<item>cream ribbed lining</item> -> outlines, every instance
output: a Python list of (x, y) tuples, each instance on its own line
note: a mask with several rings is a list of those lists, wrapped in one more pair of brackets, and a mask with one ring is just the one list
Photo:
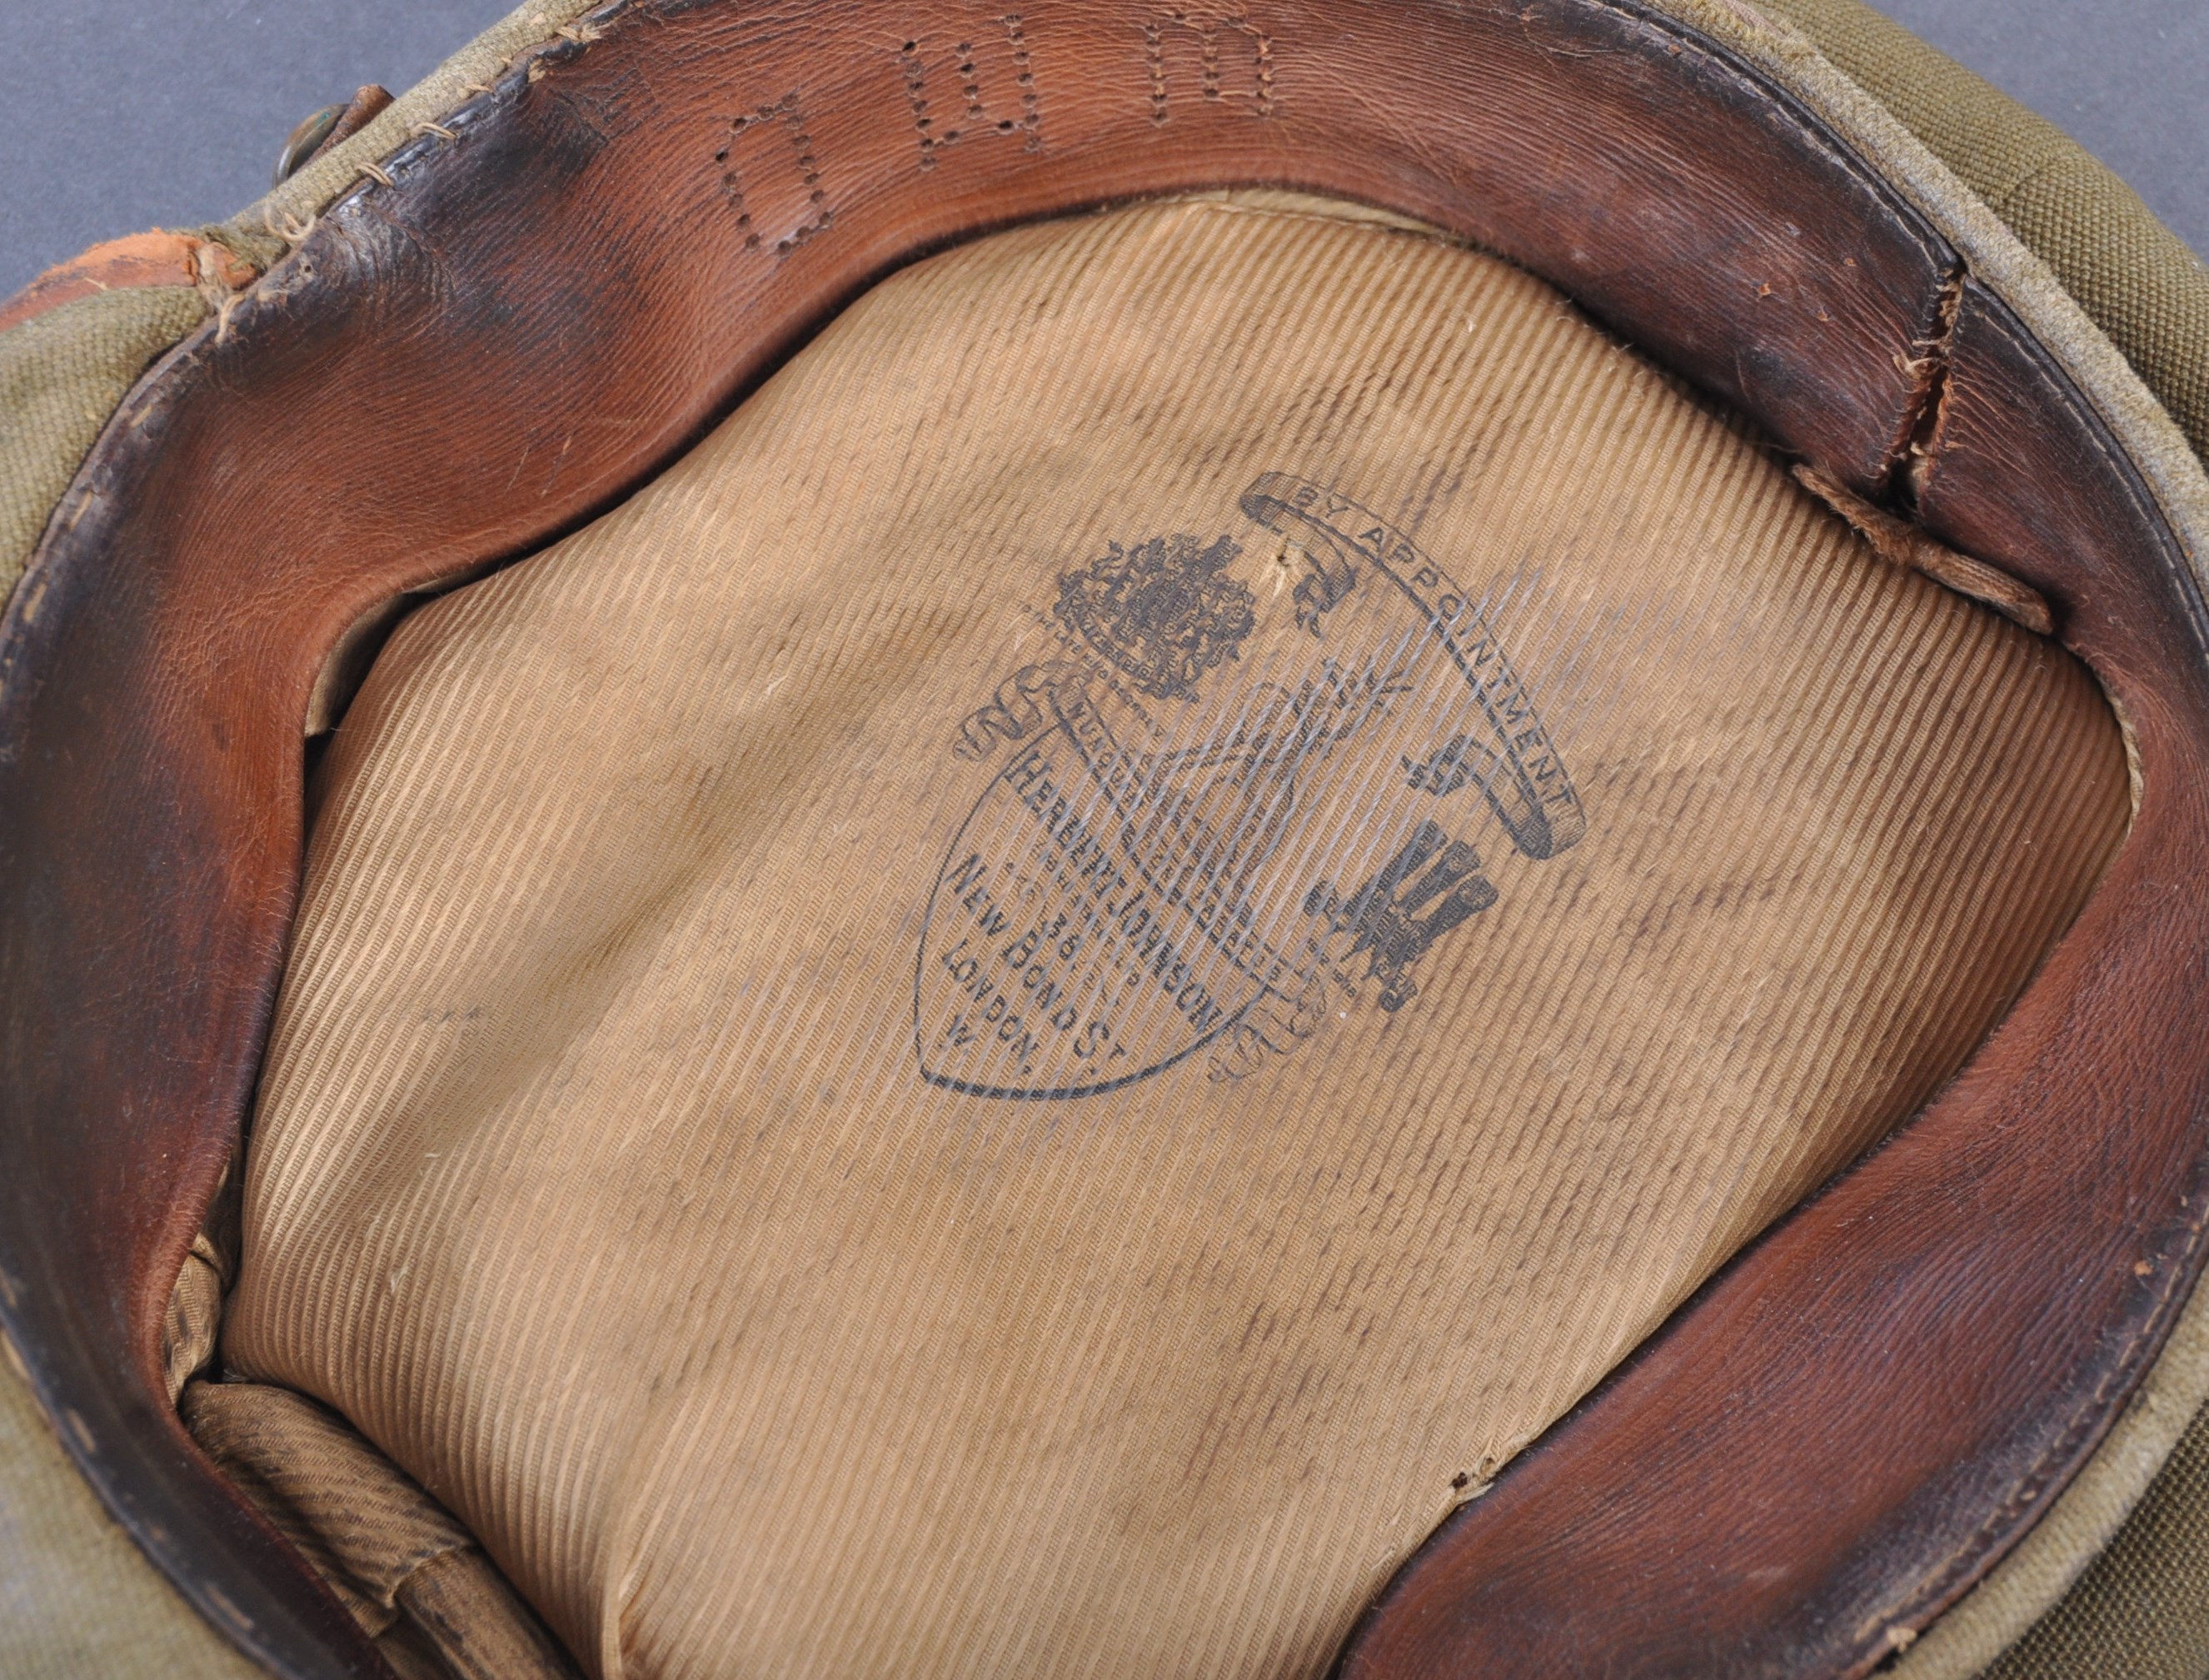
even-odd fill
[[(1929, 1094), (2000, 1015), (2113, 851), (2128, 805), (2122, 749), (2091, 678), (2060, 650), (1869, 554), (1757, 449), (1520, 274), (1417, 234), (1213, 202), (1020, 230), (924, 263), (867, 296), (683, 464), (582, 534), (418, 613), (395, 636), (332, 746), (248, 1170), (244, 1263), (224, 1331), (232, 1364), (328, 1400), (461, 1516), (575, 1650), (608, 1675), (1268, 1675), (1316, 1672), (1365, 1599), (1446, 1511), (1587, 1389), (1743, 1240)], [(1045, 855), (998, 776), (1042, 742), (1076, 773), (1079, 702), (1160, 753), (1303, 709), (1334, 653), (1337, 675), (1402, 677), (1403, 695), (1320, 752), (1248, 881), (1267, 937), (1341, 920), (1344, 977), (1291, 1053), (1237, 1060), (1229, 1033), (1109, 1093), (1015, 1101), (930, 1084), (922, 1069), (993, 1087), (1028, 1075), (942, 1042), (946, 890), (963, 847), (999, 866)], [(1471, 693), (1370, 563), (1312, 633), (1295, 622), (1312, 530), (1249, 516), (1264, 474), (1341, 491), (1476, 602), (1525, 684), (1586, 812), (1586, 836), (1544, 858), (1514, 843), (1474, 788), (1416, 792), (1404, 742), (1489, 741)], [(1174, 695), (1129, 628), (1109, 654), (1056, 610), (1152, 538), (1232, 539), (1255, 629)], [(1497, 900), (1415, 955), (1416, 995), (1391, 1012), (1348, 945), (1358, 894), (1428, 815), (1478, 851)], [(1095, 672), (1030, 735), (962, 759), (961, 729), (1024, 669), (1080, 657)], [(1213, 817), (1265, 778), (1228, 764), (1183, 777)], [(1145, 1064), (1174, 1047), (1169, 1013), (1127, 1005)], [(1084, 956), (1057, 978), (1123, 972)]]

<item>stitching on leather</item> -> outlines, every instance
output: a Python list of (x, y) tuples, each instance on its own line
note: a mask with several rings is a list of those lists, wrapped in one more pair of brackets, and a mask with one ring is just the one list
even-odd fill
[(980, 119), (984, 113), (979, 89), (973, 45), (971, 41), (960, 41), (957, 47), (962, 96), (969, 118)]
[(575, 58), (605, 35), (612, 24), (636, 8), (636, 0), (610, 0), (607, 4), (551, 30), (543, 39), (517, 49), (487, 81), (464, 81), (461, 91), (467, 96), (438, 117), (417, 122), (409, 128), (405, 138), (380, 158), (358, 164), (352, 184), (334, 193), (321, 212), (310, 214), (303, 223), (288, 220), (280, 226), (264, 222), (267, 231), (296, 250), (322, 215), (376, 186), (395, 187), (398, 175), (425, 154), (425, 148), (459, 142), (468, 123), (480, 118), (483, 101), (495, 100), (519, 78), (530, 86)]
[(744, 184), (744, 172), (731, 160), (738, 137), (758, 124), (779, 125), (784, 131), (807, 196), (808, 218), (775, 242), (774, 252), (781, 256), (831, 226), (834, 219), (798, 92), (793, 89), (772, 104), (761, 105), (730, 119), (726, 137), (713, 160), (723, 166), (722, 190), (735, 213), (746, 250), (761, 250), (765, 238), (756, 225)]
[(1000, 19), (1007, 32), (1014, 57), (1016, 86), (1020, 88), (1022, 110), (1021, 124), (1027, 132), (1025, 149), (1032, 153), (1042, 150), (1039, 101), (1030, 51), (1026, 43), (1021, 13), (1008, 13)]
[(1886, 455), (1878, 483), (1878, 499), (1890, 501), (1913, 520), (1931, 455), (1945, 417), (1954, 340), (1967, 270), (1960, 259), (1950, 266), (1937, 287), (1931, 304), (1929, 330), (1913, 345), (1914, 356), (1898, 359), (1898, 366), (1910, 383), (1910, 398)]
[(1141, 27), (1146, 45), (1146, 61), (1149, 81), (1150, 120), (1155, 124), (1163, 124), (1168, 120), (1166, 78), (1165, 75), (1161, 27), (1154, 19), (1146, 21)]
[(1270, 35), (1253, 23), (1240, 5), (1213, 16), (1179, 7), (1159, 10), (1142, 24), (1151, 123), (1161, 126), (1171, 119), (1171, 91), (1165, 56), (1165, 30), (1170, 26), (1192, 33), (1197, 39), (1201, 97), (1207, 102), (1221, 103), (1227, 99), (1219, 39), (1223, 31), (1242, 35), (1251, 44), (1254, 85), (1249, 93), (1252, 116), (1266, 119), (1275, 115), (1275, 69)]
[(1021, 14), (1007, 12), (996, 20), (1003, 31), (1021, 111), (1018, 118), (1008, 116), (991, 122), (983, 90), (979, 50), (972, 38), (958, 41), (954, 50), (963, 118), (960, 127), (939, 128), (927, 90), (928, 64), (924, 54), (924, 38), (918, 35), (903, 42), (895, 55), (912, 114), (922, 170), (935, 168), (939, 153), (966, 138), (1026, 133), (1026, 151), (1041, 151), (1039, 99)]
[(918, 39), (906, 40), (897, 56), (903, 75), (920, 149), (920, 167), (925, 171), (936, 166), (936, 148), (938, 143), (932, 132), (934, 123), (929, 114), (930, 102), (925, 93), (925, 70), (918, 54)]
[[(1959, 1547), (1944, 1567), (1899, 1606), (1875, 1619), (1881, 1624), (1930, 1620), (1971, 1584), (1984, 1566), (2024, 1537), (2019, 1525), (2033, 1506), (2068, 1483), (2081, 1466), (2085, 1454), (2114, 1426), (2141, 1373), (2162, 1346), (2192, 1292), (2181, 1285), (2194, 1273), (2203, 1246), (2204, 1222), (2199, 1213), (2189, 1222), (2168, 1274), (2174, 1281), (2160, 1292), (2153, 1310), (2146, 1315), (2069, 1423), (2016, 1481), (1989, 1517)], [(2200, 1207), (2206, 1176), (2198, 1162), (2182, 1206)]]

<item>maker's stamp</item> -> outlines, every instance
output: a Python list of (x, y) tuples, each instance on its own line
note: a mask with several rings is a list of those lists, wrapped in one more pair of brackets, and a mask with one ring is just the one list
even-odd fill
[(952, 1089), (996, 1098), (1068, 1097), (1108, 1090), (1202, 1053), (1213, 1079), (1237, 1080), (1299, 1046), (1357, 1003), (1393, 1014), (1413, 1002), (1429, 953), (1499, 900), (1475, 838), (1490, 820), (1524, 857), (1545, 860), (1579, 842), (1586, 820), (1562, 758), (1496, 635), (1474, 603), (1411, 539), (1347, 497), (1286, 474), (1267, 473), (1239, 497), (1243, 533), (1173, 532), (1113, 544), (1061, 575), (1050, 611), (1055, 643), (963, 721), (955, 755), (999, 767), (957, 834), (930, 895), (914, 978), (914, 1045), (924, 1076)]

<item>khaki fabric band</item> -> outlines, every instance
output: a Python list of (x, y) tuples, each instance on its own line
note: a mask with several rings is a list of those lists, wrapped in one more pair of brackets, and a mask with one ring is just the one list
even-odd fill
[(0, 1674), (18, 1680), (254, 1680), (262, 1672), (206, 1622), (144, 1558), (71, 1463), (5, 1341), (0, 1337)]
[(209, 312), (197, 288), (165, 286), (122, 290), (78, 298), (0, 334), (0, 600), (12, 590), (61, 497), (110, 416), (147, 368)]
[(2079, 1677), (2123, 1674), (2129, 1680), (2194, 1680), (2209, 1671), (2209, 1418), (2197, 1417), (2116, 1536), (2053, 1608), (1987, 1671), (1989, 1680), (2074, 1680)]
[(1885, 105), (2041, 258), (2178, 421), (2197, 453), (2209, 454), (2209, 267), (2152, 213), (2135, 192), (2051, 123), (2025, 108), (1859, 0), (1757, 0), (1762, 9), (1803, 29), (1833, 63)]

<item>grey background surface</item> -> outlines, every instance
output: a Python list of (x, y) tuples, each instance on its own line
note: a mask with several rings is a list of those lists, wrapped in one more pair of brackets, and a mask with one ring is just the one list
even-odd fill
[[(286, 134), (298, 118), (372, 81), (400, 92), (510, 8), (513, 0), (0, 0), (0, 288), (1, 297), (94, 241), (154, 226), (185, 226), (220, 219), (258, 196)], [(2209, 0), (1881, 0), (1883, 9), (2074, 135), (2125, 178), (2197, 251), (2209, 252)]]

